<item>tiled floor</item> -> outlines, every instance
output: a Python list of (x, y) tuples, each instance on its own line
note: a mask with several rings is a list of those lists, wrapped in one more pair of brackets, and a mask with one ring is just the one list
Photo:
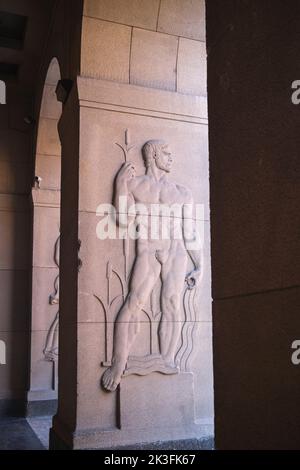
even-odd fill
[(29, 424), (41, 442), (45, 449), (48, 449), (49, 439), (49, 431), (52, 424), (52, 417), (36, 417), (34, 418), (27, 418), (27, 420)]
[(46, 447), (44, 446), (25, 418), (18, 418), (14, 419), (6, 419), (0, 421), (0, 450), (45, 450)]
[[(52, 417), (37, 417), (28, 419), (22, 418), (0, 420), (0, 450), (44, 450), (48, 449), (49, 431), (52, 421)], [(166, 449), (170, 450), (181, 449), (190, 450), (199, 449), (212, 449), (214, 448), (212, 439), (198, 441), (194, 439), (189, 441), (150, 444), (148, 445), (139, 445), (124, 447), (119, 449), (139, 449), (154, 450)]]

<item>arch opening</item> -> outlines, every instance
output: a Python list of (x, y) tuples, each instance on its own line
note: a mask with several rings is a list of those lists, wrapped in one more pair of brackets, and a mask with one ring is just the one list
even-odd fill
[(60, 67), (57, 59), (53, 58), (49, 66), (44, 86), (41, 102), (36, 145), (34, 175), (34, 183), (32, 189), (33, 235), (32, 270), (32, 302), (31, 325), (31, 357), (30, 388), (28, 401), (34, 413), (35, 404), (43, 402), (49, 408), (49, 403), (54, 404), (57, 397), (58, 373), (58, 341), (59, 295), (59, 262), (60, 228), (61, 157), (61, 147), (58, 130), (58, 124), (62, 111), (62, 104), (57, 100), (56, 93), (57, 82), (61, 79)]

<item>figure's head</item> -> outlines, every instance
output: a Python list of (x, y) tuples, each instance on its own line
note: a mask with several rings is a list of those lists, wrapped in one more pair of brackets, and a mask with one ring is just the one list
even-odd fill
[(142, 151), (145, 164), (146, 168), (150, 167), (153, 161), (156, 164), (157, 168), (170, 173), (173, 160), (171, 152), (168, 144), (161, 140), (150, 140), (144, 144)]

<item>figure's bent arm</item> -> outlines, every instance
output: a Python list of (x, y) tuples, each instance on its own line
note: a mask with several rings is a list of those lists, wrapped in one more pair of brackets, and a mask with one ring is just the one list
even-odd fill
[(190, 192), (191, 191), (187, 191), (187, 196), (184, 203), (183, 208), (183, 236), (186, 249), (194, 265), (196, 271), (202, 271), (203, 267), (203, 255), (202, 244), (197, 236), (195, 219), (193, 218), (194, 214), (194, 205), (192, 196)]

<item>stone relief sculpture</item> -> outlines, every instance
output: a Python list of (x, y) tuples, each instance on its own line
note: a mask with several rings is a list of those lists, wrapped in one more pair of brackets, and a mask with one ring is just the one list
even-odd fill
[[(185, 369), (193, 346), (193, 331), (196, 317), (194, 304), (195, 288), (200, 281), (202, 273), (202, 250), (191, 250), (189, 244), (195, 235), (193, 227), (192, 233), (187, 233), (184, 227), (184, 221), (192, 216), (184, 211), (193, 204), (191, 192), (184, 186), (169, 181), (168, 176), (171, 171), (173, 160), (168, 144), (159, 140), (152, 140), (145, 143), (142, 150), (146, 171), (143, 176), (136, 176), (134, 164), (125, 161), (117, 175), (114, 201), (117, 214), (117, 223), (122, 226), (128, 225), (134, 221), (137, 231), (146, 230), (148, 237), (138, 237), (136, 244), (136, 254), (126, 293), (124, 287), (121, 296), (122, 303), (114, 324), (114, 333), (111, 363), (107, 362), (102, 365), (109, 366), (102, 376), (101, 384), (108, 391), (115, 391), (122, 377), (131, 374), (143, 375), (156, 371), (166, 374), (175, 374), (179, 372), (179, 366)], [(174, 225), (175, 231), (181, 231), (182, 237), (171, 236), (170, 238), (154, 237), (149, 232), (149, 227), (144, 225), (143, 214), (134, 214), (124, 222), (119, 204), (123, 197), (127, 199), (127, 207), (142, 204), (145, 208), (154, 204), (168, 206), (177, 205), (181, 206), (181, 217), (168, 217)], [(154, 352), (152, 346), (148, 356), (134, 357), (129, 355), (139, 329), (139, 320), (142, 311), (150, 318), (152, 340), (155, 333), (158, 338), (158, 350)], [(152, 307), (157, 284), (160, 280), (161, 284), (159, 299), (160, 311)], [(107, 316), (111, 303), (109, 298), (106, 305), (97, 297)], [(188, 254), (194, 265), (194, 269), (187, 275)], [(147, 311), (149, 300), (151, 308)], [(154, 325), (159, 325), (156, 332)], [(111, 266), (107, 270), (112, 273)], [(163, 217), (160, 213), (157, 217)], [(123, 287), (125, 282), (121, 281)]]
[[(47, 335), (45, 347), (43, 352), (46, 360), (51, 361), (57, 361), (58, 357), (58, 338), (59, 316), (59, 312), (58, 310), (50, 327)], [(51, 305), (55, 305), (59, 304), (59, 275), (56, 276), (54, 283), (54, 291), (49, 297), (49, 302)], [(60, 235), (56, 241), (54, 249), (54, 260), (57, 267), (59, 268), (60, 246)]]
[[(121, 276), (114, 268), (110, 262), (108, 262), (106, 268), (107, 290), (107, 298), (104, 302), (98, 295), (94, 294), (95, 298), (97, 299), (101, 306), (104, 314), (105, 324), (105, 359), (102, 366), (110, 366), (111, 364), (109, 357), (111, 357), (112, 351), (112, 347), (111, 340), (112, 334), (108, 330), (111, 325), (111, 320), (113, 313), (116, 304), (117, 306), (119, 301), (124, 302), (125, 298), (125, 283)], [(120, 284), (121, 294), (111, 298), (111, 280), (113, 276), (116, 276)]]

